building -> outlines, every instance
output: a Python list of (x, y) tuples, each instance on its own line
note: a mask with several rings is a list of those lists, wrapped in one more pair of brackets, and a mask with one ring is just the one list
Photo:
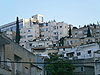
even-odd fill
[(47, 40), (49, 41), (47, 41), (43, 40), (39, 39), (41, 40), (35, 40), (31, 41), (21, 42), (20, 45), (24, 47), (26, 49), (30, 51), (34, 48), (48, 48), (51, 47), (49, 48), (53, 47), (53, 45), (52, 41)]
[[(24, 75), (35, 75), (35, 73), (41, 74), (42, 75), (42, 68), (41, 68), (33, 63), (33, 62), (37, 62), (35, 60), (35, 55), (32, 53), (23, 48), (19, 45), (15, 43), (10, 39), (3, 34), (0, 34), (0, 62), (1, 60), (0, 65), (0, 74), (3, 75), (21, 75), (19, 74)], [(32, 71), (32, 70), (35, 72), (34, 74)], [(35, 68), (35, 71), (32, 69)]]
[[(64, 57), (66, 57), (70, 59), (74, 59), (75, 58), (80, 59), (84, 59), (93, 58), (94, 56), (94, 52), (99, 50), (100, 49), (99, 44), (95, 43), (90, 43), (92, 44), (85, 44), (80, 46), (72, 47), (71, 46), (67, 47), (59, 47), (58, 51), (59, 49), (59, 54), (62, 54), (63, 52)], [(98, 55), (98, 57), (99, 57), (99, 56)]]
[[(43, 23), (44, 19), (43, 21), (43, 15), (41, 15), (37, 14), (37, 15), (32, 16), (32, 18), (26, 19), (20, 19), (19, 22), (19, 28), (21, 29), (25, 27), (31, 26), (32, 23), (37, 23), (35, 22), (42, 23)], [(0, 26), (1, 32), (8, 31), (8, 30), (15, 31), (16, 31), (16, 21), (3, 25)]]
[(75, 66), (75, 72), (74, 70), (75, 75), (99, 75), (100, 73), (100, 48), (99, 44), (95, 43), (90, 43), (92, 44), (85, 44), (80, 46), (70, 47), (72, 46), (59, 47), (58, 50), (58, 54), (63, 56), (63, 57), (68, 59), (71, 60), (72, 60), (72, 61)]
[[(40, 33), (39, 30), (39, 23), (43, 23), (43, 15), (41, 15), (37, 14), (37, 15), (32, 16), (32, 18), (26, 19), (20, 19), (19, 22), (19, 27), (21, 34), (21, 38), (22, 36), (21, 41), (28, 41), (30, 39), (30, 41), (32, 37), (33, 39), (31, 40), (38, 38), (40, 34), (38, 33)], [(16, 32), (16, 21), (10, 23), (0, 26), (0, 28), (1, 32), (12, 31), (12, 32)], [(25, 40), (25, 36), (27, 38), (27, 36), (31, 37), (28, 39), (26, 39)], [(27, 34), (30, 33), (29, 35)], [(26, 36), (23, 35), (25, 34)], [(28, 30), (28, 31), (27, 32), (27, 30)], [(15, 34), (15, 36), (16, 36), (16, 35)]]
[(95, 24), (91, 25), (88, 25), (83, 27), (77, 28), (78, 27), (73, 27), (72, 32), (72, 37), (75, 38), (84, 38), (89, 37), (87, 35), (88, 31), (88, 27), (89, 28), (91, 36), (91, 37), (95, 37), (96, 42), (97, 41), (100, 41), (100, 26)]
[(38, 24), (30, 24), (33, 26), (26, 27), (21, 29), (20, 32), (21, 39), (20, 40), (20, 44), (24, 42), (24, 43), (34, 41), (34, 40), (39, 38), (40, 37), (39, 26)]
[(94, 59), (90, 58), (92, 59), (80, 59), (72, 60), (72, 62), (76, 64), (73, 65), (75, 66), (74, 75), (95, 75), (94, 64), (95, 63), (90, 63), (94, 61)]
[(89, 37), (81, 38), (76, 37), (72, 38), (65, 38), (64, 41), (64, 46), (72, 46), (73, 47), (82, 45), (91, 43), (96, 42), (97, 42), (95, 39), (95, 37)]
[(57, 43), (59, 39), (60, 41), (60, 38), (67, 36), (68, 36), (69, 25), (63, 22), (57, 22), (54, 20), (55, 21), (50, 21), (46, 23), (40, 25), (40, 33), (41, 31), (40, 35), (41, 33), (41, 38), (45, 40), (52, 40), (55, 46), (57, 46), (56, 41)]

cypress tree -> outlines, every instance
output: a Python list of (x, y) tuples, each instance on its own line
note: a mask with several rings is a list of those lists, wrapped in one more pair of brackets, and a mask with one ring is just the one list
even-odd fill
[(71, 30), (71, 28), (70, 26), (69, 33), (69, 39), (72, 35)]
[(88, 26), (87, 37), (91, 37), (91, 35), (90, 28)]
[(19, 20), (17, 16), (16, 23), (16, 43), (20, 44), (19, 43), (20, 39), (20, 35), (19, 24)]

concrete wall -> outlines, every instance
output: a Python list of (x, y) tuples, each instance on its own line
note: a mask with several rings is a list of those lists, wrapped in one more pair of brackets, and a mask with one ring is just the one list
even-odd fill
[[(11, 44), (7, 45), (5, 45), (5, 60), (9, 58), (11, 61), (15, 61), (14, 56), (15, 55), (19, 56), (22, 60), (20, 61), (25, 62), (33, 62), (34, 60), (34, 55), (20, 46), (11, 42)], [(26, 72), (25, 71), (25, 67), (27, 67), (29, 71), (28, 70), (29, 73), (28, 74), (30, 75), (30, 64), (29, 63), (27, 64), (28, 63), (23, 63), (22, 66), (22, 73)], [(12, 64), (12, 75), (14, 74), (14, 72), (15, 66), (14, 68), (15, 64), (12, 63), (11, 66)]]

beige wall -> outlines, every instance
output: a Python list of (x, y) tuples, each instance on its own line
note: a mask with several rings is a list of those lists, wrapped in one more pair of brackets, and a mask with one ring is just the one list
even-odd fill
[[(26, 50), (20, 46), (16, 44), (12, 43), (11, 44), (5, 45), (5, 60), (10, 59), (11, 61), (15, 61), (14, 56), (15, 55), (16, 55), (22, 59), (22, 62), (33, 62), (34, 60), (34, 55)], [(28, 63), (29, 64), (25, 63), (23, 64), (22, 65), (22, 73), (25, 73), (25, 67), (29, 68), (28, 69), (28, 73), (29, 71), (28, 75), (30, 75), (30, 64)], [(15, 63), (10, 64), (12, 65), (12, 73), (11, 71), (12, 75), (14, 75)]]

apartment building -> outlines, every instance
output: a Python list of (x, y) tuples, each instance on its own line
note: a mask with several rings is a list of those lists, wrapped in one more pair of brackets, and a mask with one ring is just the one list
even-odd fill
[[(61, 48), (63, 47), (61, 47), (57, 50), (59, 50), (59, 54), (62, 54), (62, 52), (64, 56), (70, 58), (71, 59), (75, 58), (80, 59), (84, 59), (93, 58), (94, 56), (94, 52), (99, 50), (100, 48), (99, 49), (99, 44), (95, 43), (90, 43), (92, 44), (87, 44), (79, 46), (73, 47), (69, 46)], [(99, 57), (100, 57), (100, 53), (99, 56), (97, 55)]]
[[(21, 29), (25, 27), (27, 27), (31, 25), (31, 23), (37, 23), (35, 22), (43, 23), (44, 22), (43, 17), (43, 15), (37, 14), (38, 15), (33, 15), (32, 18), (26, 19), (22, 18), (24, 19), (19, 19), (19, 28)], [(15, 31), (16, 31), (16, 21), (3, 25), (0, 26), (1, 32), (8, 31), (8, 30)]]
[(52, 40), (55, 45), (57, 46), (57, 43), (56, 43), (59, 39), (63, 37), (68, 36), (68, 33), (69, 25), (63, 22), (57, 22), (54, 20), (55, 21), (51, 21), (40, 25), (41, 38), (43, 38), (45, 40)]
[(0, 65), (0, 74), (3, 75), (35, 75), (37, 72), (37, 75), (41, 75), (40, 74), (42, 75), (42, 68), (41, 68), (38, 66), (37, 66), (31, 62), (36, 62), (35, 59), (35, 55), (32, 53), (23, 48), (19, 45), (15, 43), (10, 39), (3, 34), (0, 34), (0, 62), (1, 60)]
[(35, 41), (22, 42), (19, 44), (22, 46), (26, 49), (30, 51), (33, 49), (31, 48), (44, 48), (53, 47), (53, 45), (52, 41), (47, 40), (49, 41), (41, 40), (33, 40)]
[(75, 72), (74, 70), (75, 74), (76, 75), (99, 75), (100, 73), (100, 67), (99, 69), (100, 65), (100, 62), (99, 64), (100, 60), (100, 45), (96, 43), (90, 43), (92, 44), (87, 44), (79, 46), (74, 47), (68, 46), (59, 47), (58, 52), (59, 55), (63, 55), (65, 59), (66, 58), (69, 58), (67, 59), (72, 60), (75, 66)]
[[(27, 39), (25, 40), (25, 38), (27, 38), (27, 36), (29, 36), (30, 37), (30, 41), (31, 39), (33, 40), (33, 39), (35, 39), (39, 37), (39, 23), (43, 23), (43, 15), (39, 15), (39, 14), (32, 16), (32, 18), (29, 18), (29, 19), (19, 19), (19, 28), (21, 33), (21, 35), (23, 38), (21, 38), (21, 41), (26, 41), (26, 40), (29, 40), (29, 39)], [(0, 30), (1, 30), (1, 32), (12, 31), (12, 32), (16, 32), (16, 21), (0, 26)], [(28, 33), (30, 34), (28, 35)], [(26, 35), (26, 36), (23, 35)], [(17, 36), (15, 35), (15, 36)], [(24, 38), (24, 37), (26, 37)], [(34, 38), (32, 39), (32, 38)]]
[[(96, 25), (92, 24), (94, 25), (86, 25), (88, 26), (84, 25), (86, 26), (78, 28), (77, 27), (73, 27), (72, 32), (72, 37), (75, 38), (75, 37), (78, 38), (83, 38), (87, 37), (88, 29), (89, 28), (91, 35), (91, 37), (95, 37), (96, 38), (100, 36), (100, 29), (99, 31), (100, 27), (100, 26), (95, 24)], [(99, 40), (99, 39), (98, 38), (98, 40)]]
[(82, 45), (91, 43), (96, 42), (95, 37), (90, 37), (80, 38), (74, 37), (76, 38), (65, 38), (64, 41), (64, 46), (72, 46), (73, 47)]
[[(86, 26), (79, 28), (73, 28), (72, 31), (72, 37), (75, 38), (75, 37), (79, 38), (83, 38), (87, 37), (88, 29), (88, 27)], [(90, 32), (93, 37), (93, 29), (89, 27), (90, 28)]]
[(20, 38), (20, 43), (33, 41), (34, 39), (38, 39), (40, 35), (39, 29), (39, 25), (37, 24), (32, 24), (32, 26), (24, 28), (23, 27), (20, 31), (21, 40)]

